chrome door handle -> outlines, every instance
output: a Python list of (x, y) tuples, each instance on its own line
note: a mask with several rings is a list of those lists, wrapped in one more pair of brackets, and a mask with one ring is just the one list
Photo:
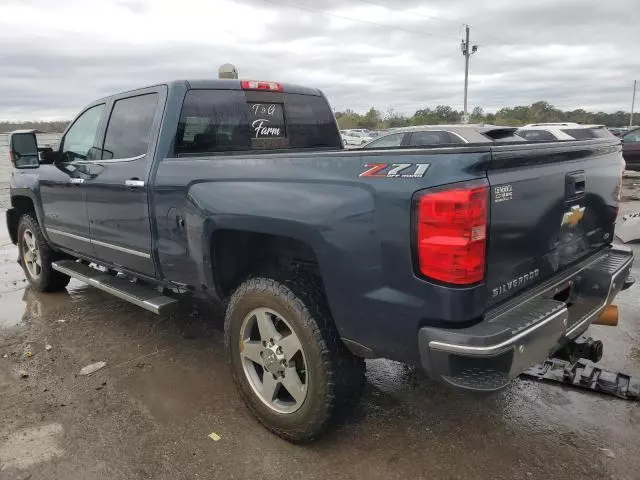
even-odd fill
[(141, 180), (130, 179), (125, 181), (125, 185), (130, 188), (138, 188), (143, 187), (145, 186), (145, 182)]
[(82, 178), (71, 178), (70, 181), (70, 183), (74, 185), (78, 185), (83, 184), (85, 180)]

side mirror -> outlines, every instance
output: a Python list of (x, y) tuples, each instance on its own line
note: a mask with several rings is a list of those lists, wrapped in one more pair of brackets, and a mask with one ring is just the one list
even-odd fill
[(37, 168), (39, 165), (39, 157), (36, 134), (31, 131), (18, 131), (10, 134), (9, 144), (10, 148), (10, 159), (15, 168), (21, 169), (26, 168)]
[(39, 148), (40, 156), (40, 164), (54, 164), (60, 161), (61, 156), (59, 151), (54, 150), (50, 147), (45, 147), (43, 148)]

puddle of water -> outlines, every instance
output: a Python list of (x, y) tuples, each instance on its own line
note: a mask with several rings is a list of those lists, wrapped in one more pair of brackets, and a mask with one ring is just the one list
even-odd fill
[(0, 328), (6, 328), (15, 326), (21, 323), (23, 320), (26, 308), (26, 305), (23, 299), (25, 291), (21, 289), (0, 294), (0, 305), (2, 306), (0, 312)]
[(50, 460), (55, 457), (61, 456), (64, 452), (59, 446), (59, 441), (63, 431), (62, 425), (56, 423), (20, 430), (10, 435), (6, 441), (0, 447), (0, 471), (11, 468), (24, 469), (36, 464)]

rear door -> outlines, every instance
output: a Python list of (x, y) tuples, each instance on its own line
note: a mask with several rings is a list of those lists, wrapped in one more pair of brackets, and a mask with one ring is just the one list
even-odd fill
[(166, 93), (164, 87), (156, 87), (114, 97), (109, 106), (110, 111), (100, 158), (92, 163), (91, 179), (87, 183), (87, 209), (90, 226), (91, 241), (97, 258), (148, 276), (155, 276), (154, 262), (151, 253), (151, 230), (148, 195), (148, 180)]
[(489, 290), (489, 304), (495, 304), (552, 276), (608, 244), (612, 241), (617, 210), (617, 201), (621, 175), (621, 159), (620, 146), (617, 141), (593, 140), (577, 142), (566, 142), (550, 144), (495, 146), (488, 176), (491, 187), (490, 221), (486, 284)]

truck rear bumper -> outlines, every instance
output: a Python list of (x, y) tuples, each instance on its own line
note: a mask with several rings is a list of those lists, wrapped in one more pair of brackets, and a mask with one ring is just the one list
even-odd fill
[(419, 330), (418, 339), (422, 367), (431, 378), (442, 380), (460, 388), (484, 391), (493, 391), (504, 387), (529, 366), (543, 361), (566, 342), (582, 334), (621, 290), (632, 283), (630, 272), (633, 261), (633, 252), (625, 247), (615, 246), (597, 254), (559, 276), (489, 312), (481, 323), (465, 329), (445, 329), (425, 326)]

